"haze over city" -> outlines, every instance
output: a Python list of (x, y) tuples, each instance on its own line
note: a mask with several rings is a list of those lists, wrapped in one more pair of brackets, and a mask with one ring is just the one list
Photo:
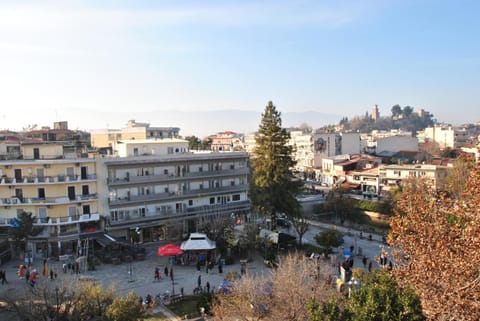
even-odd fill
[[(475, 1), (220, 1), (54, 1), (27, 1), (1, 1), (0, 6), (0, 127), (16, 130), (31, 124), (52, 125), (53, 121), (67, 120), (71, 129), (122, 128), (129, 119), (149, 122), (154, 126), (179, 126), (182, 134), (204, 135), (224, 130), (254, 131), (260, 121), (260, 114), (270, 99), (284, 115), (313, 111), (319, 118), (285, 117), (285, 126), (337, 123), (342, 116), (351, 117), (369, 112), (374, 104), (378, 104), (381, 115), (388, 115), (394, 104), (428, 110), (440, 122), (456, 124), (480, 121), (478, 89), (480, 71), (479, 2)], [(214, 112), (230, 110), (249, 112), (242, 117), (235, 113), (217, 118)]]

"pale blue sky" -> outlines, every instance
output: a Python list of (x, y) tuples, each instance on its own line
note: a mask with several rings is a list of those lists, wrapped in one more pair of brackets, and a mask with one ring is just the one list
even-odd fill
[[(170, 110), (212, 110), (237, 109), (262, 112), (268, 100), (273, 100), (280, 112), (312, 110), (350, 117), (370, 112), (373, 104), (378, 104), (382, 115), (389, 114), (393, 104), (423, 108), (433, 113), (438, 120), (455, 124), (480, 121), (480, 1), (399, 0), (295, 1), (178, 1), (119, 1), (42, 1), (0, 1), (0, 114), (3, 118), (2, 128), (18, 129), (29, 124), (50, 125), (55, 120), (68, 120), (72, 128), (122, 127), (128, 118), (146, 121), (140, 117), (142, 112), (161, 111), (157, 119), (148, 119), (154, 125), (177, 125), (162, 123)], [(122, 123), (98, 116), (118, 112), (124, 117)], [(73, 109), (85, 110), (79, 116)]]

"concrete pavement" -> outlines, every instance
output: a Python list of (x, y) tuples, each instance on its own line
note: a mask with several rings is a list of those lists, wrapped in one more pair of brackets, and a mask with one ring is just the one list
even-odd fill
[[(195, 265), (169, 265), (168, 257), (157, 257), (157, 248), (163, 244), (158, 243), (142, 244), (146, 249), (146, 258), (142, 261), (135, 261), (131, 263), (122, 263), (117, 265), (109, 264), (98, 264), (93, 271), (87, 271), (77, 274), (62, 271), (62, 262), (48, 260), (48, 268), (54, 270), (58, 275), (57, 280), (48, 282), (57, 282), (61, 285), (62, 280), (88, 278), (105, 287), (114, 285), (117, 294), (122, 296), (132, 291), (144, 298), (148, 294), (153, 295), (168, 293), (180, 294), (182, 290), (185, 295), (193, 294), (193, 290), (197, 287), (198, 278), (200, 274), (203, 288), (209, 281), (211, 291), (215, 290), (222, 282), (228, 272), (236, 272), (240, 274), (240, 263), (238, 259), (233, 265), (224, 265), (221, 275), (217, 266), (207, 273), (204, 266), (198, 272)], [(25, 280), (18, 279), (17, 274), (18, 266), (23, 263), (18, 260), (12, 260), (0, 266), (0, 270), (6, 270), (7, 279), (9, 283), (4, 285), (0, 284), (0, 294), (11, 291), (17, 291), (28, 287)], [(261, 257), (255, 257), (254, 261), (246, 263), (248, 273), (260, 274), (268, 271)], [(165, 309), (157, 306), (154, 311), (159, 310), (172, 320), (181, 320)], [(32, 266), (41, 274), (43, 269), (43, 261), (33, 262)], [(165, 265), (173, 270), (173, 280), (163, 274)], [(155, 267), (160, 267), (161, 277), (159, 281), (154, 280)], [(40, 282), (46, 282), (45, 276), (40, 275)]]

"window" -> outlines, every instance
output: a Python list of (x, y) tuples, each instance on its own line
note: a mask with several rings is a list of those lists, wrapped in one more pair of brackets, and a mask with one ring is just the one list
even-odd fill
[(232, 197), (232, 201), (240, 201), (240, 194), (233, 194)]
[(68, 207), (68, 213), (69, 217), (73, 217), (76, 216), (77, 212), (77, 208), (75, 207)]
[(45, 189), (43, 188), (38, 188), (38, 198), (41, 199), (45, 199)]
[(174, 150), (173, 147), (168, 147), (167, 150), (167, 154), (173, 154)]
[(39, 217), (42, 221), (43, 222), (45, 218), (46, 220), (47, 214), (47, 208), (45, 207), (40, 207), (42, 208), (38, 208), (38, 215)]
[(189, 200), (188, 203), (189, 206), (193, 206), (193, 200)]
[(164, 169), (164, 175), (168, 175), (168, 169)]
[(215, 197), (211, 197), (210, 200), (210, 204), (215, 204)]

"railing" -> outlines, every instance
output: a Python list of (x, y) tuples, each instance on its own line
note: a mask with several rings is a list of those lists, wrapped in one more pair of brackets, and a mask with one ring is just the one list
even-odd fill
[(6, 206), (17, 205), (26, 205), (31, 204), (33, 205), (38, 204), (53, 205), (57, 204), (76, 203), (84, 201), (89, 201), (98, 199), (98, 193), (93, 193), (91, 194), (87, 194), (77, 195), (74, 199), (70, 199), (66, 197), (34, 198), (20, 198), (16, 197), (0, 199), (0, 205)]
[(92, 180), (96, 180), (97, 177), (96, 174), (90, 174), (84, 178), (80, 175), (69, 175), (41, 176), (26, 176), (21, 179), (18, 179), (10, 177), (5, 177), (5, 176), (0, 179), (0, 185), (23, 184), (27, 184), (50, 183), (57, 183), (70, 182)]
[(141, 176), (132, 176), (121, 177), (107, 178), (107, 183), (113, 185), (119, 185), (136, 183), (155, 182), (161, 182), (176, 181), (182, 179), (202, 178), (217, 177), (240, 175), (245, 175), (249, 173), (249, 169), (246, 167), (241, 168), (215, 171), (190, 172), (182, 175), (176, 175), (172, 173), (168, 174), (164, 174)]
[[(51, 217), (37, 218), (33, 221), (34, 226), (49, 226), (64, 225), (81, 223), (90, 222), (100, 221), (100, 213), (93, 213), (91, 214), (79, 214), (71, 216), (57, 217)], [(12, 217), (0, 217), (0, 226), (10, 226), (11, 224)]]
[(170, 192), (166, 193), (159, 193), (143, 195), (133, 195), (121, 197), (117, 197), (116, 199), (110, 199), (109, 202), (110, 205), (119, 205), (126, 204), (134, 202), (143, 202), (161, 199), (164, 200), (170, 200), (189, 197), (195, 197), (208, 195), (212, 195), (212, 193), (221, 193), (237, 191), (242, 192), (246, 190), (248, 186), (247, 184), (239, 184), (237, 185), (212, 188), (196, 189), (194, 190)]
[(127, 217), (115, 220), (110, 219), (109, 224), (113, 226), (125, 224), (133, 220), (134, 220), (136, 224), (155, 220), (169, 220), (174, 219), (174, 220), (198, 217), (202, 216), (221, 215), (229, 215), (233, 212), (247, 210), (250, 208), (250, 201), (237, 201), (225, 204), (217, 205), (208, 205), (196, 207), (188, 207), (182, 210), (175, 211), (171, 209), (166, 211), (158, 211), (148, 212), (144, 215), (138, 214), (133, 215), (131, 214)]

